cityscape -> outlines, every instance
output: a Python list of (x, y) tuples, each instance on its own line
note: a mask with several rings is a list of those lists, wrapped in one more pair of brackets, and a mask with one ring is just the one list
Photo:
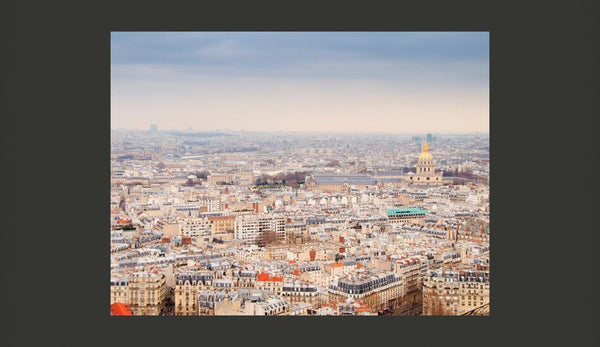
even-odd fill
[[(110, 187), (110, 315), (163, 316), (345, 316), (412, 315), (490, 316), (490, 155), (487, 70), (489, 45), (487, 33), (340, 33), (296, 33), (309, 43), (299, 44), (290, 33), (171, 33), (153, 41), (143, 39), (156, 33), (113, 33)], [(332, 70), (314, 62), (320, 56), (354, 59), (348, 75), (320, 77)], [(237, 95), (230, 75), (231, 71), (256, 87), (251, 97)], [(247, 64), (269, 58), (263, 54), (294, 60), (294, 64)], [(348, 101), (342, 102), (330, 88), (335, 78), (344, 79), (340, 93), (349, 93)], [(306, 51), (301, 60), (279, 43), (292, 41)], [(214, 90), (193, 89), (210, 79)], [(439, 102), (425, 102), (426, 95), (439, 96)], [(285, 78), (258, 78), (270, 74), (285, 74)], [(414, 104), (393, 95), (409, 95)], [(472, 46), (484, 52), (481, 59), (471, 59), (479, 53)], [(233, 92), (230, 103), (220, 100)], [(404, 52), (421, 52), (422, 56), (408, 55)], [(152, 62), (159, 57), (170, 64)], [(379, 74), (382, 65), (391, 72)], [(259, 53), (250, 49), (252, 45), (260, 47)]]

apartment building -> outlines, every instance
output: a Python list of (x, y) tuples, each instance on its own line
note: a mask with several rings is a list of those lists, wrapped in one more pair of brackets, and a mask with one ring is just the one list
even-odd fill
[(198, 302), (198, 292), (212, 286), (213, 276), (212, 272), (208, 271), (192, 270), (182, 270), (175, 274), (175, 282), (174, 299), (175, 303), (174, 312), (175, 315), (196, 315), (199, 313)]
[(297, 281), (284, 282), (281, 295), (290, 302), (301, 302), (314, 303), (318, 302), (320, 297), (318, 291), (318, 287), (315, 285), (296, 280)]
[(229, 216), (209, 216), (208, 219), (212, 227), (213, 234), (217, 234), (222, 233), (229, 231), (233, 231), (235, 227), (235, 223), (236, 217), (234, 214)]
[(422, 309), (422, 278), (424, 267), (426, 268), (426, 263), (421, 262), (419, 258), (411, 257), (413, 258), (401, 259), (396, 259), (392, 264), (392, 270), (402, 278), (402, 299), (395, 313), (403, 315), (413, 315), (421, 313)]
[(423, 315), (458, 315), (489, 303), (489, 293), (490, 287), (489, 270), (478, 270), (473, 266), (463, 266), (450, 268), (441, 267), (437, 269), (429, 271), (426, 275), (423, 282)]
[(361, 301), (367, 304), (372, 311), (377, 312), (382, 312), (388, 310), (394, 310), (397, 306), (402, 295), (402, 281), (401, 277), (394, 273), (388, 272), (380, 272), (378, 273), (362, 273), (355, 275), (348, 275), (332, 282), (328, 289), (329, 295), (329, 299), (337, 301), (340, 299), (346, 300), (348, 298)]
[(211, 222), (209, 218), (189, 218), (179, 221), (179, 229), (181, 237), (194, 237), (207, 238), (212, 235), (212, 227)]
[(256, 285), (257, 288), (263, 290), (267, 290), (271, 292), (276, 295), (281, 295), (283, 291), (283, 277), (277, 276), (271, 276), (265, 273), (258, 274)]
[(236, 218), (235, 223), (234, 235), (235, 239), (242, 240), (249, 243), (263, 244), (275, 241), (279, 241), (283, 242), (286, 240), (285, 223), (285, 218), (281, 216), (265, 214), (259, 214), (257, 215), (241, 215)]
[(115, 303), (120, 303), (129, 304), (129, 280), (128, 276), (118, 276), (112, 277), (111, 275), (110, 288), (111, 293), (110, 296), (110, 301), (111, 305)]
[(148, 271), (138, 271), (129, 275), (128, 283), (129, 291), (129, 305), (134, 315), (159, 315), (163, 307), (166, 296), (166, 279), (164, 274), (156, 270), (150, 270)]

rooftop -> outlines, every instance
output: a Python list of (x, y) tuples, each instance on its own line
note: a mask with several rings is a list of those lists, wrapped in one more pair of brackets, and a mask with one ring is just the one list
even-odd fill
[(415, 208), (393, 208), (389, 209), (386, 209), (387, 216), (392, 215), (399, 215), (418, 214), (425, 214), (429, 211), (423, 209)]
[(489, 316), (490, 314), (490, 304), (488, 303), (473, 309), (462, 314), (460, 315), (467, 316)]
[(123, 303), (119, 302), (116, 302), (111, 305), (111, 315), (116, 316), (132, 316), (133, 314), (127, 305)]

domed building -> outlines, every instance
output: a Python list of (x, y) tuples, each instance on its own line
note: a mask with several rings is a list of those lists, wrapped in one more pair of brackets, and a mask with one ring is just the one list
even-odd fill
[(429, 147), (426, 141), (423, 146), (423, 150), (419, 156), (416, 166), (416, 173), (409, 172), (406, 176), (405, 180), (410, 183), (416, 184), (431, 185), (441, 185), (443, 182), (443, 173), (439, 172), (435, 173), (435, 165), (433, 159), (433, 157), (429, 151)]

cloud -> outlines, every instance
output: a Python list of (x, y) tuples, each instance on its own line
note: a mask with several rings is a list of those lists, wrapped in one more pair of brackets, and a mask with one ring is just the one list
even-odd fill
[[(309, 32), (235, 32), (231, 33), (221, 32), (188, 33), (184, 32), (164, 33), (128, 33), (113, 33), (111, 44), (113, 63), (117, 64), (126, 63), (187, 64), (196, 65), (204, 62), (201, 58), (227, 57), (232, 59), (223, 62), (223, 64), (247, 64), (251, 67), (261, 63), (280, 65), (301, 61), (327, 58), (388, 59), (394, 61), (460, 61), (487, 60), (489, 53), (489, 33), (416, 33), (378, 32), (374, 33), (330, 32), (321, 33)], [(197, 52), (207, 54), (198, 56)]]
[(194, 51), (195, 55), (201, 58), (239, 58), (253, 53), (253, 50), (241, 47), (236, 40), (230, 39), (224, 39), (226, 40), (219, 41), (205, 45), (199, 49)]
[[(289, 125), (309, 127), (326, 118), (329, 125), (339, 123), (338, 127), (356, 127), (365, 116), (372, 120), (367, 127), (377, 127), (386, 122), (396, 124), (397, 118), (408, 124), (422, 116), (432, 126), (455, 127), (441, 115), (458, 117), (460, 125), (486, 128), (489, 121), (489, 35), (484, 33), (262, 33), (112, 33), (111, 48), (111, 89), (113, 123), (145, 128), (149, 116), (159, 123), (160, 118), (168, 114), (169, 122), (186, 127), (191, 123), (206, 124), (222, 121), (230, 127), (241, 125), (249, 129), (250, 125), (265, 126), (275, 118), (290, 117)], [(252, 124), (241, 114), (255, 119)]]

